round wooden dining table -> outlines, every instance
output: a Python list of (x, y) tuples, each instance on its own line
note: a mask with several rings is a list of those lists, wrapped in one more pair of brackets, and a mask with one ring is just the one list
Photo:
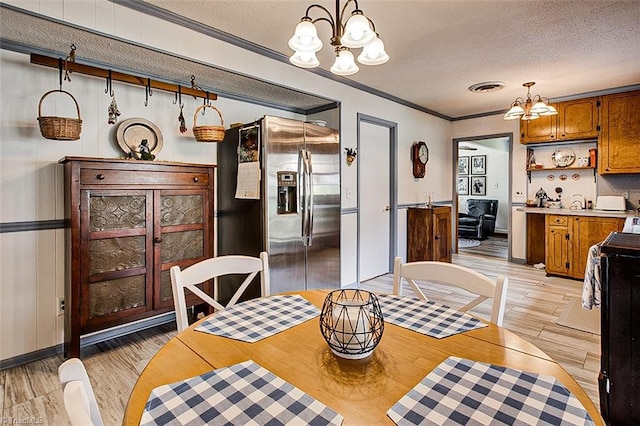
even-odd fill
[[(387, 323), (381, 341), (369, 358), (362, 360), (348, 360), (334, 356), (320, 332), (319, 321), (317, 317), (301, 324), (254, 343), (249, 343), (196, 331), (194, 324), (168, 341), (150, 361), (138, 379), (129, 398), (123, 421), (123, 425), (139, 425), (145, 405), (153, 389), (161, 385), (172, 383), (249, 360), (253, 361), (290, 383), (344, 416), (344, 425), (394, 424), (386, 413), (393, 405), (435, 368), (449, 357), (453, 356), (555, 377), (579, 400), (596, 424), (604, 424), (597, 408), (576, 381), (556, 362), (534, 345), (506, 329), (491, 323), (486, 327), (439, 339)], [(329, 290), (313, 290), (296, 292), (318, 307), (322, 307)]]

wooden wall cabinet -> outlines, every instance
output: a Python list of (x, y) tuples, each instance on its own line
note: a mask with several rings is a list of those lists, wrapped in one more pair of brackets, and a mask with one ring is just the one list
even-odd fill
[(599, 109), (600, 101), (598, 97), (587, 98), (550, 104), (557, 109), (558, 114), (553, 116), (543, 116), (538, 119), (529, 121), (521, 121), (521, 144), (567, 141), (590, 139), (594, 139), (598, 138), (599, 128)]
[[(185, 267), (214, 255), (213, 212), (214, 166), (144, 161), (67, 157), (59, 161), (64, 164), (66, 217), (70, 220), (70, 229), (67, 234), (67, 280), (65, 288), (65, 354), (70, 357), (78, 357), (80, 353), (80, 336), (89, 333), (174, 310), (169, 270), (173, 265)], [(211, 283), (206, 283), (206, 290), (211, 292)]]
[(428, 208), (407, 208), (407, 262), (420, 261), (434, 261), (451, 262), (451, 208), (447, 206), (435, 206)]
[(618, 218), (582, 216), (554, 215), (546, 215), (545, 232), (545, 265), (547, 274), (561, 275), (579, 279), (584, 279), (588, 249), (594, 244), (604, 241), (611, 232), (620, 232), (624, 225), (624, 218)]
[(602, 129), (598, 145), (599, 149), (598, 174), (640, 173), (640, 150), (639, 146), (640, 136), (640, 91), (633, 91), (603, 96), (602, 100), (601, 117)]

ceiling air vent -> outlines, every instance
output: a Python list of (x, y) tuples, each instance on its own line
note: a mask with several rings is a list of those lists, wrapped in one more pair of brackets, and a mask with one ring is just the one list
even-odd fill
[(475, 93), (483, 93), (497, 91), (502, 89), (506, 86), (504, 82), (496, 81), (492, 81), (488, 82), (485, 82), (474, 84), (467, 89)]

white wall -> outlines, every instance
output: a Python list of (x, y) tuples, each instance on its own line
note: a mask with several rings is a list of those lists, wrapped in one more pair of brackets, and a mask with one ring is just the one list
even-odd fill
[[(494, 139), (469, 142), (464, 142), (464, 144), (478, 149), (474, 151), (462, 150), (459, 151), (459, 156), (468, 156), (470, 167), (469, 172), (471, 172), (471, 161), (473, 156), (486, 155), (486, 160), (485, 164), (486, 170), (486, 196), (466, 195), (462, 195), (458, 196), (458, 205), (459, 211), (464, 211), (466, 206), (466, 200), (470, 198), (489, 199), (493, 199), (498, 200), (498, 209), (496, 219), (496, 231), (507, 233), (508, 228), (509, 208), (509, 200), (508, 185), (509, 177), (508, 168), (503, 166), (508, 164), (509, 154), (508, 140), (505, 138), (498, 139)], [(473, 178), (475, 175), (460, 175), (458, 176), (461, 177)], [(471, 192), (471, 186), (468, 191)]]
[[(275, 61), (104, 0), (84, 1), (61, 0), (31, 1), (10, 0), (6, 3), (78, 25), (232, 70), (340, 101), (341, 145), (345, 147), (356, 146), (357, 113), (361, 113), (398, 123), (398, 204), (424, 202), (427, 192), (433, 192), (436, 200), (451, 199), (451, 123), (324, 78), (281, 62)], [(104, 80), (76, 74), (64, 88), (74, 94), (80, 105), (83, 122), (81, 140), (74, 142), (49, 141), (41, 137), (36, 122), (38, 101), (46, 91), (57, 88), (58, 76), (55, 70), (29, 64), (29, 56), (0, 50), (0, 210), (0, 223), (64, 219), (64, 206), (61, 168), (57, 163), (63, 156), (91, 156), (112, 158), (122, 155), (114, 140), (114, 127), (107, 124), (107, 108), (111, 100), (104, 92)], [(56, 314), (57, 298), (64, 294), (64, 230), (48, 231), (7, 233), (0, 234), (2, 280), (0, 288), (0, 356), (2, 360), (62, 343), (62, 317)], [(122, 120), (131, 117), (144, 117), (159, 126), (164, 136), (164, 146), (157, 159), (161, 160), (216, 164), (215, 145), (195, 142), (190, 132), (180, 135), (177, 122), (178, 111), (171, 94), (155, 91), (148, 107), (144, 107), (144, 88), (113, 83)], [(350, 213), (342, 217), (342, 285), (356, 282), (356, 214)], [(296, 118), (295, 114), (220, 98), (215, 104), (223, 112), (225, 123), (248, 122), (267, 114)], [(415, 180), (411, 173), (410, 146), (416, 140), (426, 141), (431, 151), (426, 179)], [(342, 167), (342, 209), (357, 208), (357, 160), (352, 167)], [(73, 109), (62, 100), (52, 101), (52, 114), (71, 117)], [(191, 127), (192, 112), (200, 101), (184, 98), (187, 126)], [(77, 58), (83, 57), (80, 45)], [(399, 241), (399, 248), (407, 242)]]

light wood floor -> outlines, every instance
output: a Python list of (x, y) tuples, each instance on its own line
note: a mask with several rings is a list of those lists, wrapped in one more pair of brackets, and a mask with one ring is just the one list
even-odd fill
[(497, 234), (487, 237), (486, 239), (479, 241), (481, 242), (480, 246), (467, 248), (459, 248), (459, 253), (467, 255), (477, 255), (501, 258), (506, 260), (508, 256), (508, 240), (506, 234), (502, 235)]
[[(510, 277), (504, 326), (535, 344), (559, 362), (582, 386), (598, 407), (597, 376), (599, 369), (600, 348), (598, 335), (560, 326), (555, 323), (567, 302), (572, 298), (580, 297), (582, 284), (578, 281), (547, 277), (544, 273), (529, 266), (510, 263), (498, 258), (464, 255), (454, 255), (453, 263), (470, 267), (491, 277), (501, 274)], [(92, 381), (106, 425), (120, 425), (129, 394), (138, 376), (148, 361), (163, 344), (176, 334), (173, 323), (101, 343), (83, 349), (82, 356)], [(43, 425), (62, 425), (67, 424), (57, 373), (58, 366), (63, 360), (61, 356), (56, 356), (0, 372), (0, 410), (2, 414), (2, 422), (8, 424), (40, 421)], [(432, 300), (445, 302), (451, 306), (464, 301), (466, 297), (443, 286), (430, 286), (426, 293)], [(390, 274), (362, 283), (362, 288), (390, 293), (392, 278)], [(480, 315), (488, 315), (490, 307), (481, 305), (476, 312)]]

